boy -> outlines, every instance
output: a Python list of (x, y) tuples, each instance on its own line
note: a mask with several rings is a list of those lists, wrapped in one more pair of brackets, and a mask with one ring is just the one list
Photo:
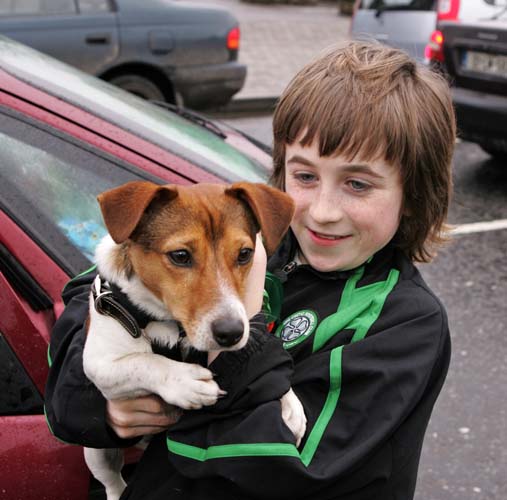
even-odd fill
[[(423, 437), (434, 404), (444, 382), (450, 358), (450, 338), (444, 308), (424, 282), (412, 262), (429, 262), (436, 246), (442, 242), (451, 188), (451, 161), (455, 138), (454, 116), (448, 88), (441, 78), (415, 63), (402, 52), (376, 44), (352, 42), (332, 50), (300, 71), (281, 97), (274, 118), (274, 169), (272, 183), (292, 195), (297, 209), (288, 235), (269, 263), (268, 287), (275, 324), (273, 332), (281, 344), (266, 343), (264, 331), (254, 335), (245, 350), (220, 354), (209, 366), (228, 396), (213, 407), (185, 414), (167, 433), (154, 436), (122, 498), (157, 499), (161, 498), (224, 499), (262, 498), (376, 500), (413, 498)], [(134, 408), (139, 401), (107, 403), (88, 386), (85, 391), (79, 369), (82, 325), (85, 319), (72, 302), (53, 333), (52, 350), (71, 336), (69, 354), (59, 353), (48, 383), (48, 418), (58, 436), (94, 446), (118, 446), (119, 438), (137, 436), (136, 425), (156, 431), (172, 422), (160, 420), (165, 405), (155, 405), (152, 419), (137, 420)], [(305, 436), (299, 448), (281, 416), (279, 399), (291, 384), (303, 404), (308, 422)], [(62, 411), (60, 402), (73, 390), (94, 402), (87, 411), (88, 426), (76, 422), (78, 409)], [(80, 297), (77, 285), (67, 299)], [(264, 330), (264, 324), (255, 321), (253, 327)]]

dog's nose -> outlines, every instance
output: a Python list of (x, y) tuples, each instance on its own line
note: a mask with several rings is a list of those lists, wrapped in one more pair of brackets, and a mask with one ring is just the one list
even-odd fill
[(220, 318), (213, 321), (211, 325), (212, 334), (217, 343), (222, 347), (229, 347), (235, 345), (242, 338), (244, 331), (243, 321), (238, 318)]

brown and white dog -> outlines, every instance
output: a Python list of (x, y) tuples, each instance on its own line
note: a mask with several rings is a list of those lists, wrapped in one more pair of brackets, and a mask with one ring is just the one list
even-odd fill
[[(289, 226), (294, 210), (293, 202), (287, 194), (262, 184), (239, 183), (229, 186), (210, 184), (186, 186), (167, 185), (161, 186), (148, 182), (132, 182), (101, 194), (98, 199), (109, 235), (97, 246), (96, 258), (99, 275), (90, 298), (90, 306), (83, 360), (85, 374), (108, 399), (125, 399), (152, 393), (157, 394), (169, 404), (185, 409), (195, 409), (214, 404), (222, 393), (209, 370), (199, 365), (176, 361), (153, 352), (152, 345), (157, 344), (171, 348), (179, 344), (183, 352), (191, 348), (201, 351), (236, 350), (245, 346), (249, 336), (249, 319), (245, 307), (246, 281), (252, 264), (257, 232), (261, 232), (268, 255), (274, 251)], [(120, 473), (124, 456), (117, 450), (104, 450), (85, 448), (85, 459), (94, 476), (105, 485), (108, 500), (119, 498), (125, 486)], [(113, 286), (128, 298), (128, 302), (153, 319), (134, 335), (129, 319), (121, 321), (104, 313), (100, 302), (113, 296), (109, 290), (103, 291), (101, 280)], [(306, 420), (302, 405), (290, 390), (281, 400), (283, 418), (299, 442), (306, 428)], [(180, 324), (187, 335), (180, 342)]]

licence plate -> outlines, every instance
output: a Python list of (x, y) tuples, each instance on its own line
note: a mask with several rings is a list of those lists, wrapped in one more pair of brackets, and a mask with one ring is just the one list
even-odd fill
[(466, 51), (463, 56), (462, 65), (463, 69), (470, 71), (503, 77), (507, 79), (507, 56), (474, 51)]

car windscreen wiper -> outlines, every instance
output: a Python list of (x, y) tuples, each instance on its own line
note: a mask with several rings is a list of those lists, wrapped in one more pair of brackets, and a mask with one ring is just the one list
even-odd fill
[(164, 108), (168, 109), (185, 118), (195, 123), (198, 123), (214, 133), (223, 139), (227, 139), (227, 134), (223, 132), (224, 127), (235, 132), (248, 140), (266, 153), (270, 155), (272, 154), (272, 148), (254, 137), (231, 125), (218, 120), (223, 126), (222, 127), (217, 124), (217, 120), (213, 120), (191, 110), (169, 103), (161, 101), (150, 101), (150, 102)]
[(149, 101), (152, 103), (160, 107), (168, 109), (178, 115), (194, 123), (198, 124), (202, 126), (216, 135), (223, 139), (225, 139), (227, 136), (213, 121), (202, 115), (186, 108), (181, 107), (174, 104), (161, 101)]

